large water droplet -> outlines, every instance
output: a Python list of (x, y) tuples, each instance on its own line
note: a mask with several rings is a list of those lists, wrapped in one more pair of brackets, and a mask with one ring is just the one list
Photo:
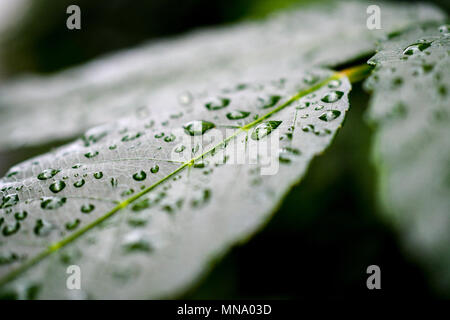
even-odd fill
[(429, 47), (431, 46), (431, 42), (425, 42), (425, 41), (423, 42), (415, 43), (411, 45), (404, 49), (403, 54), (406, 55), (411, 56), (418, 53), (423, 51)]
[(250, 137), (254, 140), (259, 140), (268, 135), (281, 124), (282, 121), (266, 121), (266, 122), (259, 124), (253, 131)]
[(44, 170), (40, 173), (38, 174), (37, 178), (40, 180), (46, 180), (51, 178), (56, 175), (56, 174), (60, 172), (60, 170), (54, 169), (49, 168)]
[(342, 97), (344, 93), (341, 91), (331, 91), (322, 97), (321, 101), (328, 103), (332, 103), (337, 101)]
[(337, 110), (331, 110), (327, 111), (320, 116), (319, 117), (320, 120), (328, 122), (333, 120), (340, 116), (341, 112)]
[(186, 123), (183, 127), (186, 133), (192, 136), (194, 136), (203, 135), (206, 131), (211, 129), (215, 127), (216, 126), (212, 123), (207, 121), (201, 120), (197, 120)]
[(234, 111), (227, 113), (226, 116), (229, 120), (236, 120), (243, 119), (250, 115), (250, 112), (243, 111), (239, 110), (234, 110)]
[(66, 185), (64, 181), (58, 180), (60, 181), (56, 181), (49, 186), (49, 188), (53, 193), (57, 193), (61, 191), (65, 188)]
[(66, 201), (66, 199), (65, 197), (61, 198), (57, 197), (43, 197), (40, 205), (42, 209), (49, 210), (57, 209), (58, 208), (64, 205)]
[(132, 176), (134, 180), (139, 181), (141, 181), (147, 178), (145, 177), (147, 176), (145, 172), (141, 170), (141, 171), (136, 173)]

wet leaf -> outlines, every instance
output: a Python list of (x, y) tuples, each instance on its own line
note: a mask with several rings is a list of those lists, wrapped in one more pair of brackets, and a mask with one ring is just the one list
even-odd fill
[(445, 25), (430, 24), (422, 28), (417, 27), (401, 34), (382, 44), (378, 52), (369, 62), (376, 65), (376, 70), (366, 84), (373, 93), (371, 102), (370, 117), (377, 125), (374, 157), (380, 176), (380, 198), (388, 219), (400, 231), (404, 245), (413, 256), (422, 262), (434, 277), (434, 284), (448, 294), (450, 286), (450, 164), (450, 56), (450, 36)]
[[(15, 174), (0, 179), (0, 215), (4, 232), (0, 235), (0, 256), (16, 256), (22, 259), (4, 259), (0, 269), (3, 286), (13, 291), (31, 285), (38, 286), (37, 298), (79, 298), (81, 293), (66, 289), (68, 262), (80, 266), (82, 273), (82, 298), (152, 298), (172, 296), (193, 284), (207, 268), (212, 259), (219, 257), (234, 244), (244, 240), (261, 228), (291, 186), (299, 181), (313, 157), (323, 152), (330, 143), (341, 125), (348, 107), (349, 80), (342, 75), (323, 69), (311, 69), (306, 73), (297, 71), (295, 77), (284, 75), (283, 87), (276, 79), (253, 81), (246, 79), (247, 87), (224, 93), (222, 89), (211, 87), (191, 94), (193, 101), (189, 109), (170, 99), (153, 101), (155, 113), (139, 119), (133, 116), (89, 130), (80, 140), (20, 164), (11, 169)], [(228, 106), (212, 110), (207, 105), (213, 96), (228, 98)], [(277, 102), (269, 108), (260, 109), (260, 97), (278, 96)], [(230, 110), (246, 110), (249, 116), (229, 119)], [(328, 102), (320, 101), (334, 90), (341, 92), (338, 99)], [(312, 72), (317, 79), (313, 86), (304, 81)], [(123, 136), (135, 136), (136, 131), (142, 133), (134, 140), (124, 140)], [(308, 110), (319, 103), (325, 107), (321, 110)], [(331, 89), (327, 84), (338, 79), (340, 83)], [(307, 103), (312, 106), (308, 109), (299, 109), (295, 107)], [(160, 133), (174, 138), (165, 141)], [(308, 125), (312, 130), (301, 130)], [(44, 171), (46, 179), (40, 179)], [(16, 186), (24, 186), (19, 192)]]

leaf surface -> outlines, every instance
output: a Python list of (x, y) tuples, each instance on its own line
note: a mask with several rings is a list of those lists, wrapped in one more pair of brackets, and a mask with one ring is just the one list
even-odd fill
[[(342, 122), (348, 107), (349, 82), (345, 76), (321, 69), (306, 72), (296, 71), (296, 76), (254, 81), (250, 80), (220, 89), (213, 87), (192, 94), (192, 101), (182, 105), (172, 102), (170, 93), (163, 93), (152, 103), (158, 112), (138, 119), (134, 116), (90, 130), (79, 140), (52, 152), (27, 161), (11, 169), (7, 176), (0, 180), (1, 198), (0, 272), (3, 284), (19, 297), (27, 297), (32, 287), (39, 298), (155, 298), (172, 296), (191, 285), (202, 273), (210, 262), (235, 243), (244, 240), (264, 224), (290, 187), (299, 181), (311, 160), (328, 146)], [(82, 267), (82, 291), (66, 289), (66, 267), (73, 264)]]
[(380, 174), (380, 196), (389, 221), (393, 223), (401, 232), (404, 244), (415, 257), (420, 259), (433, 275), (436, 286), (449, 293), (450, 285), (450, 211), (450, 108), (449, 90), (450, 78), (450, 34), (448, 25), (431, 24), (421, 28), (417, 27), (401, 34), (382, 44), (379, 51), (370, 61), (376, 68), (372, 76), (368, 79), (367, 86), (373, 93), (370, 112), (370, 117), (377, 125), (374, 155)]

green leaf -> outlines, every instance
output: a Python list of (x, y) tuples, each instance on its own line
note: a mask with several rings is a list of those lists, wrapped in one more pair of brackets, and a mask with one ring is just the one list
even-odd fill
[(434, 277), (435, 285), (448, 294), (450, 286), (450, 218), (449, 212), (450, 204), (450, 100), (449, 96), (450, 72), (450, 40), (449, 25), (430, 24), (422, 28), (417, 27), (398, 35), (381, 45), (379, 51), (369, 62), (376, 65), (375, 71), (367, 83), (368, 88), (373, 91), (373, 97), (371, 102), (370, 117), (377, 125), (374, 155), (380, 174), (380, 197), (388, 219), (401, 232), (404, 244), (412, 255), (421, 260)]
[(368, 2), (338, 1), (303, 7), (278, 14), (263, 21), (246, 22), (233, 26), (203, 30), (172, 40), (164, 40), (112, 55), (53, 76), (35, 76), (2, 84), (0, 91), (0, 150), (71, 140), (93, 126), (135, 114), (138, 119), (142, 113), (152, 112), (156, 101), (163, 91), (171, 95), (171, 104), (186, 97), (186, 92), (202, 90), (205, 83), (236, 83), (235, 79), (248, 78), (256, 79), (260, 74), (272, 74), (274, 70), (286, 71), (309, 68), (320, 65), (332, 66), (372, 52), (375, 40), (382, 38), (388, 33), (424, 21), (444, 19), (442, 13), (433, 7), (422, 5), (397, 5), (385, 3), (380, 4), (382, 15), (382, 30), (369, 30), (366, 25)]
[[(328, 146), (342, 122), (348, 107), (349, 80), (343, 75), (318, 69), (305, 72), (296, 71), (296, 77), (286, 77), (204, 90), (191, 94), (192, 103), (184, 105), (172, 101), (170, 95), (155, 101), (157, 113), (138, 119), (134, 116), (92, 129), (76, 142), (15, 166), (0, 182), (1, 198), (0, 272), (2, 284), (17, 290), (30, 287), (38, 288), (38, 298), (151, 298), (173, 296), (193, 283), (211, 262), (234, 244), (247, 238), (264, 224), (290, 187), (299, 181), (311, 160)], [(80, 265), (82, 272), (82, 293), (66, 289), (66, 267), (73, 264)]]

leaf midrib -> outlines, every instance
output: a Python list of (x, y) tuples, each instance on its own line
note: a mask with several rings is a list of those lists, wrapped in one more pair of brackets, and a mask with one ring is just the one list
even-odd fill
[(245, 132), (282, 110), (297, 100), (321, 88), (329, 82), (344, 77), (348, 77), (351, 82), (358, 81), (361, 79), (361, 74), (366, 74), (369, 69), (366, 64), (344, 70), (340, 72), (336, 72), (326, 79), (307, 89), (299, 92), (291, 97), (285, 102), (261, 117), (246, 125), (237, 129), (234, 133), (217, 144), (202, 154), (183, 163), (176, 169), (164, 177), (142, 191), (119, 203), (107, 213), (61, 240), (52, 244), (35, 256), (23, 264), (0, 279), (0, 287), (11, 281), (56, 251), (74, 241), (90, 230), (94, 228), (112, 216), (119, 211), (146, 194), (187, 167), (191, 166), (198, 160), (207, 156), (218, 147), (225, 144), (236, 137), (240, 132)]

